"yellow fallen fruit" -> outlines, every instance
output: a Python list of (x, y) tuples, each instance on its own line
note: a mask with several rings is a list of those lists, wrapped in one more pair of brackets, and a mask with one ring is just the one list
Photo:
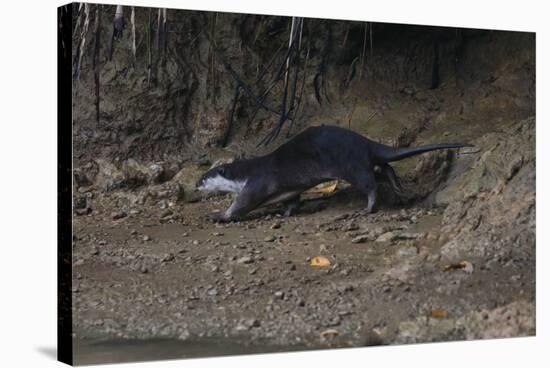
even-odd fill
[(311, 259), (310, 264), (313, 267), (325, 267), (330, 266), (331, 263), (330, 262), (327, 257), (321, 256), (316, 256)]
[(431, 311), (431, 317), (436, 318), (447, 318), (448, 316), (448, 311), (446, 310), (440, 309), (436, 309)]
[(334, 336), (338, 336), (339, 334), (339, 332), (335, 329), (328, 329), (326, 330), (321, 332), (320, 335), (321, 337)]

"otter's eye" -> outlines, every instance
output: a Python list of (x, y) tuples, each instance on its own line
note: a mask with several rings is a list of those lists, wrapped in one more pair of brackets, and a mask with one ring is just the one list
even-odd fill
[(223, 176), (224, 174), (225, 176), (225, 168), (223, 167), (219, 167), (218, 170), (217, 170), (219, 174)]

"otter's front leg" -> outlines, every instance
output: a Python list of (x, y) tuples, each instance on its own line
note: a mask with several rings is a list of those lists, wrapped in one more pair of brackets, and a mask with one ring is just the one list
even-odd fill
[(235, 220), (242, 217), (260, 205), (265, 199), (266, 195), (260, 190), (255, 190), (254, 187), (247, 185), (239, 194), (235, 199), (228, 209), (222, 212), (215, 212), (208, 215), (209, 219), (216, 222), (227, 222)]

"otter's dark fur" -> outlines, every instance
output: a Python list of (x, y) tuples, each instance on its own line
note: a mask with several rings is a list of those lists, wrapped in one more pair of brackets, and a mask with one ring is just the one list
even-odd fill
[(299, 203), (299, 197), (302, 192), (322, 182), (337, 179), (345, 180), (368, 197), (367, 212), (372, 212), (376, 199), (377, 183), (375, 173), (389, 180), (394, 188), (400, 188), (397, 178), (389, 162), (400, 160), (429, 151), (470, 146), (466, 144), (432, 144), (410, 148), (394, 148), (371, 140), (349, 130), (334, 126), (309, 127), (268, 155), (237, 161), (216, 167), (205, 173), (197, 183), (197, 189), (204, 190), (236, 192), (238, 196), (226, 211), (212, 214), (214, 220), (227, 221), (239, 218), (256, 208), (263, 205), (279, 202), (288, 202), (291, 209)]

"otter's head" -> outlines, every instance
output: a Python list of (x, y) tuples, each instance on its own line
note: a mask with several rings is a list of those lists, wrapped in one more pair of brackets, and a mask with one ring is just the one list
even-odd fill
[(231, 174), (231, 164), (224, 164), (208, 170), (196, 183), (196, 188), (201, 191), (230, 192), (239, 193), (247, 182), (235, 180)]

